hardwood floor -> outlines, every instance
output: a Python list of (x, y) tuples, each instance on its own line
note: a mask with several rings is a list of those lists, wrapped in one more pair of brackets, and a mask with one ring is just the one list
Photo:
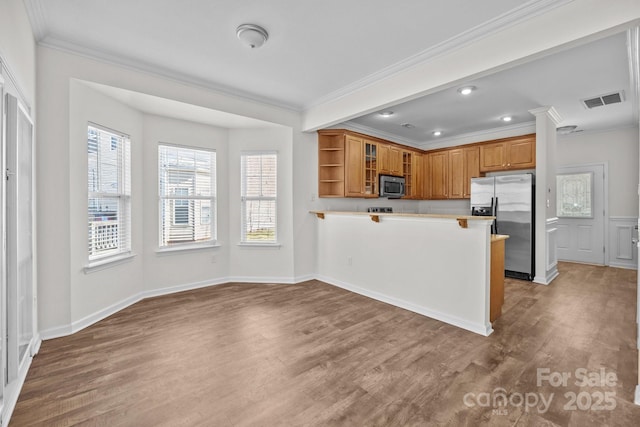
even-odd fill
[[(488, 338), (315, 281), (294, 285), (229, 284), (144, 300), (74, 335), (44, 342), (33, 362), (11, 421), (12, 426), (45, 425), (149, 426), (404, 425), (523, 425), (628, 426), (640, 424), (640, 407), (632, 404), (637, 378), (636, 319), (636, 271), (562, 263), (559, 277), (548, 287), (506, 278), (503, 314), (494, 324), (495, 332)], [(579, 387), (575, 384), (578, 367), (592, 375), (609, 374), (609, 384)], [(566, 387), (544, 380), (538, 385), (537, 368), (549, 368), (549, 373), (570, 373)], [(552, 403), (533, 406), (534, 395)], [(570, 410), (571, 396), (564, 393), (576, 393), (576, 410)], [(599, 401), (607, 410), (586, 410)], [(519, 397), (530, 402), (532, 407), (525, 407)], [(507, 401), (499, 399), (502, 387)]]

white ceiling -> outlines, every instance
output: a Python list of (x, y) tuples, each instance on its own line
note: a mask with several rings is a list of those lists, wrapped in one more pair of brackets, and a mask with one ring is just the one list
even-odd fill
[[(24, 0), (36, 38), (41, 44), (78, 53), (299, 111), (341, 96), (454, 46), (458, 47), (564, 4), (570, 0), (404, 0), (400, 2), (377, 0), (327, 0), (310, 2), (297, 0), (192, 0), (185, 2), (170, 0)], [(375, 114), (352, 120), (351, 125), (396, 137), (391, 138), (417, 146), (502, 126), (496, 119), (505, 114), (513, 114), (515, 126), (532, 121), (528, 110), (545, 105), (554, 105), (564, 120), (563, 124), (575, 124), (585, 131), (633, 125), (633, 108), (638, 102), (630, 88), (625, 34), (621, 34), (468, 82), (479, 88), (469, 98), (461, 99), (454, 88), (390, 108), (397, 113), (385, 122)], [(164, 114), (220, 126), (225, 117), (161, 99)], [(242, 23), (258, 24), (269, 30), (269, 40), (261, 49), (248, 49), (235, 36), (235, 28)], [(588, 111), (580, 106), (579, 99), (625, 89), (627, 103)], [(141, 110), (156, 114), (153, 100), (110, 88), (97, 88)], [(429, 133), (438, 127), (444, 135), (435, 141)], [(226, 127), (240, 126), (236, 115)], [(404, 122), (415, 124), (414, 130), (399, 127)]]
[(195, 105), (128, 90), (91, 82), (78, 80), (78, 82), (133, 108), (144, 113), (162, 116), (168, 115), (172, 118), (231, 129), (264, 128), (279, 126), (272, 123)]
[[(527, 111), (543, 106), (553, 106), (563, 119), (559, 126), (578, 125), (577, 131), (592, 131), (630, 126), (638, 123), (634, 118), (634, 107), (639, 103), (630, 87), (630, 71), (627, 44), (627, 33), (618, 34), (544, 57), (540, 59), (477, 79), (472, 79), (454, 87), (386, 109), (395, 112), (391, 117), (385, 118), (375, 112), (350, 121), (347, 125), (354, 126), (365, 132), (385, 134), (407, 143), (427, 148), (431, 144), (473, 133), (504, 128), (522, 127), (533, 124), (534, 116)], [(584, 107), (581, 100), (623, 90), (625, 97), (625, 102), (595, 108), (590, 110)], [(474, 85), (477, 89), (468, 96), (461, 96), (457, 90), (466, 85)], [(514, 118), (510, 123), (504, 123), (500, 119), (508, 114)], [(408, 129), (400, 125), (409, 122), (416, 127)], [(432, 134), (437, 129), (443, 134), (437, 137)]]

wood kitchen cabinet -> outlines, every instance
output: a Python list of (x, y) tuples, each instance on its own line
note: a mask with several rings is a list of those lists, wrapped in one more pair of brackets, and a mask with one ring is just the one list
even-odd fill
[(377, 165), (377, 143), (361, 135), (337, 129), (339, 130), (323, 130), (318, 132), (318, 197), (377, 197), (377, 182), (378, 178)]
[(535, 161), (536, 157), (535, 146), (535, 134), (531, 134), (522, 136), (502, 139), (495, 142), (479, 145), (480, 151), (480, 172), (502, 171), (511, 170), (535, 168)]
[(464, 163), (463, 167), (464, 169), (463, 192), (463, 198), (471, 198), (471, 179), (476, 178), (481, 176), (480, 167), (480, 160), (479, 156), (480, 148), (476, 146), (464, 148)]
[(379, 174), (393, 175), (398, 176), (402, 176), (402, 153), (399, 148), (388, 144), (378, 144), (378, 150), (379, 166), (378, 170)]
[(428, 173), (427, 184), (429, 187), (429, 199), (448, 199), (448, 182), (449, 152), (450, 151), (446, 150), (428, 154)]
[(464, 180), (465, 176), (464, 159), (464, 149), (461, 148), (449, 150), (448, 163), (448, 191), (447, 198), (454, 199), (460, 199), (464, 197)]
[(345, 197), (345, 192), (344, 182), (345, 180), (345, 143), (343, 134), (330, 133), (328, 134), (319, 134), (318, 143), (318, 197)]
[(377, 178), (378, 174), (377, 159), (377, 144), (364, 138), (352, 135), (346, 135), (345, 140), (345, 197), (378, 197)]

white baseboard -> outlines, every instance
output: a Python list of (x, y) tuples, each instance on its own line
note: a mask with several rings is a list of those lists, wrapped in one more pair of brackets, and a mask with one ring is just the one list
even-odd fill
[(143, 299), (166, 295), (191, 290), (228, 283), (228, 279), (224, 278), (210, 280), (197, 282), (196, 282), (168, 287), (144, 291), (139, 294), (141, 300)]
[[(18, 400), (20, 392), (23, 386), (34, 356), (30, 356), (20, 368), (17, 379), (5, 388), (2, 402), (1, 427), (7, 427)], [(36, 335), (31, 343), (30, 354), (37, 354), (41, 343), (40, 336)]]
[(273, 277), (251, 276), (231, 276), (227, 278), (227, 282), (234, 283), (246, 283), (279, 284), (292, 284), (297, 283), (293, 277)]
[(398, 307), (414, 312), (418, 314), (444, 322), (481, 335), (486, 336), (490, 335), (493, 331), (491, 324), (486, 325), (475, 323), (449, 315), (399, 299), (373, 291), (368, 290), (327, 276), (317, 275), (316, 279), (332, 285), (376, 300)]
[(65, 325), (40, 331), (40, 336), (42, 340), (47, 340), (70, 335), (79, 331), (101, 320), (114, 314), (123, 309), (144, 299), (212, 286), (235, 282), (248, 283), (264, 283), (293, 284), (315, 279), (314, 273), (296, 277), (270, 277), (242, 276), (226, 277), (184, 284), (157, 289), (146, 290), (111, 305), (74, 322), (70, 325)]
[(635, 395), (634, 402), (636, 405), (640, 405), (640, 385), (637, 385), (635, 389)]

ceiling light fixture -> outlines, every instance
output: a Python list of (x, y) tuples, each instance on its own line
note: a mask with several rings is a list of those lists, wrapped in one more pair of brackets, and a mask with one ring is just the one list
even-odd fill
[(468, 95), (472, 93), (477, 88), (474, 86), (464, 86), (466, 87), (459, 88), (458, 91), (460, 94), (464, 95)]
[(393, 111), (389, 110), (388, 111), (384, 111), (379, 113), (379, 115), (386, 118), (391, 116), (395, 113)]
[(251, 24), (243, 24), (237, 27), (236, 32), (237, 37), (244, 43), (251, 48), (258, 48), (262, 46), (268, 39), (268, 32), (263, 28), (257, 25)]
[(410, 129), (416, 127), (413, 124), (409, 123), (404, 123), (400, 125), (406, 128)]
[(436, 137), (441, 135), (443, 133), (440, 131), (434, 131), (433, 133), (434, 137), (435, 135)]
[(500, 119), (504, 122), (511, 122), (513, 118), (512, 116), (504, 116)]

